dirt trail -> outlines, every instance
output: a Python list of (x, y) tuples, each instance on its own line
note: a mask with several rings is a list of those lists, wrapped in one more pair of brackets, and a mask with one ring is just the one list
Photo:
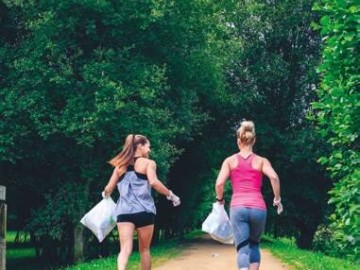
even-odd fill
[[(237, 270), (236, 263), (236, 251), (233, 245), (223, 245), (207, 237), (204, 237), (189, 245), (187, 249), (185, 250), (176, 258), (166, 262), (159, 266), (153, 268), (153, 270)], [(272, 256), (268, 250), (261, 249), (262, 262), (261, 260), (260, 270), (290, 270), (292, 269)]]

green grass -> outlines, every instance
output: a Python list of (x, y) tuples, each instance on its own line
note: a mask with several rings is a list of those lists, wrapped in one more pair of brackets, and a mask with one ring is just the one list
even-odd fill
[[(14, 270), (38, 270), (39, 266), (35, 257), (35, 249), (31, 246), (29, 241), (22, 241), (18, 244), (14, 243), (16, 232), (8, 231), (6, 237), (7, 246), (6, 255), (6, 260), (7, 269)], [(180, 253), (182, 246), (177, 240), (162, 241), (156, 246), (151, 248), (152, 261), (152, 265), (155, 266), (176, 256)], [(109, 270), (113, 269), (116, 270), (116, 264), (117, 260), (116, 255), (110, 257), (99, 259), (95, 259), (91, 261), (65, 268), (62, 268), (58, 270)], [(128, 270), (136, 270), (140, 269), (140, 256), (138, 252), (134, 251), (128, 263)]]
[[(174, 240), (169, 241), (160, 243), (154, 247), (151, 248), (152, 266), (156, 266), (180, 254), (181, 246), (178, 241)], [(84, 263), (63, 269), (64, 270), (116, 270), (117, 256), (112, 256), (107, 258), (93, 260), (89, 262)], [(136, 270), (140, 269), (140, 257), (139, 252), (133, 252), (130, 258), (128, 263), (127, 270)]]
[(293, 241), (289, 239), (274, 239), (268, 236), (263, 236), (261, 247), (269, 250), (273, 255), (277, 257), (284, 262), (293, 267), (294, 270), (356, 270), (360, 270), (360, 265), (342, 259), (330, 257), (318, 252), (309, 251), (298, 249)]

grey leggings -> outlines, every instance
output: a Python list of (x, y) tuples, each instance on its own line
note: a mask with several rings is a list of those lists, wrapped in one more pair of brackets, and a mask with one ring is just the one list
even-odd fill
[(266, 210), (257, 209), (253, 208), (239, 207), (232, 207), (230, 210), (230, 219), (234, 235), (235, 245), (237, 249), (237, 262), (238, 268), (244, 268), (249, 267), (249, 264), (254, 263), (260, 263), (260, 254), (259, 247), (260, 237), (263, 231), (264, 231), (267, 213)]

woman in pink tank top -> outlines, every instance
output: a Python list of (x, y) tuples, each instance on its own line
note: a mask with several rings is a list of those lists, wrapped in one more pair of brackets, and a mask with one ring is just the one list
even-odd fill
[(260, 237), (265, 227), (267, 209), (261, 191), (263, 173), (270, 179), (274, 195), (273, 205), (277, 207), (278, 215), (282, 212), (283, 208), (281, 203), (280, 192), (280, 183), (279, 178), (268, 160), (253, 153), (253, 146), (255, 143), (255, 129), (253, 121), (243, 121), (237, 132), (237, 141), (240, 152), (237, 153), (225, 159), (217, 178), (215, 187), (216, 193), (216, 200), (223, 205), (225, 202), (223, 197), (224, 187), (227, 179), (230, 178), (232, 189), (232, 196), (230, 206), (230, 218), (232, 226), (237, 253), (237, 261), (238, 269), (243, 270), (258, 270), (260, 263), (260, 254), (259, 247)]

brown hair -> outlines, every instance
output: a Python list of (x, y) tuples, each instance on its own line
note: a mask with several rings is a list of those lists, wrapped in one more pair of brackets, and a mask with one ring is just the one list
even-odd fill
[(112, 166), (120, 168), (129, 166), (134, 160), (134, 156), (136, 149), (139, 144), (143, 145), (149, 142), (149, 141), (145, 136), (141, 135), (129, 134), (126, 138), (122, 151), (110, 160), (109, 162)]
[(255, 137), (255, 126), (253, 121), (249, 121), (245, 120), (241, 122), (241, 126), (240, 127), (237, 131), (237, 136), (241, 143), (244, 143), (245, 145), (249, 145), (254, 143)]

